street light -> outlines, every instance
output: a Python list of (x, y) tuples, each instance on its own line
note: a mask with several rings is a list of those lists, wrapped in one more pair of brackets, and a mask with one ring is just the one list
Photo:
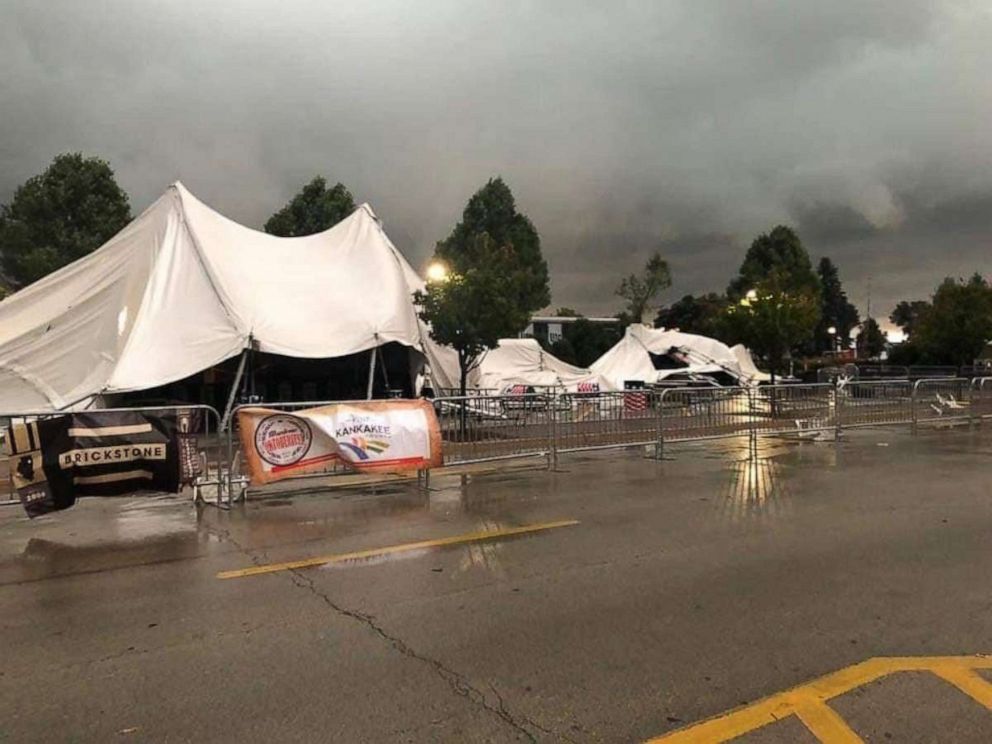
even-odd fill
[(740, 303), (741, 307), (750, 307), (752, 303), (757, 300), (757, 294), (756, 290), (752, 289), (746, 292), (745, 296), (741, 298)]
[(448, 270), (445, 264), (439, 261), (434, 261), (428, 266), (426, 274), (428, 282), (444, 282), (448, 276)]
[(840, 339), (837, 333), (837, 329), (835, 326), (831, 326), (826, 330), (831, 337), (833, 350), (836, 353), (840, 352)]

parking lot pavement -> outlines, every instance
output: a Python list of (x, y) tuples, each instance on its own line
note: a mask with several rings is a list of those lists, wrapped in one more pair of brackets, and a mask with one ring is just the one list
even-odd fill
[[(429, 494), (407, 485), (254, 501), (227, 512), (166, 498), (85, 501), (71, 510), (29, 522), (13, 507), (0, 510), (0, 739), (7, 741), (636, 741), (662, 736), (876, 657), (962, 656), (992, 652), (992, 586), (987, 579), (992, 521), (992, 437), (989, 432), (873, 430), (848, 433), (840, 443), (762, 441), (749, 461), (747, 440), (673, 448), (674, 460), (659, 463), (630, 451), (562, 458), (560, 473), (540, 470), (434, 478)], [(992, 711), (930, 672), (906, 672), (869, 681), (829, 700), (830, 710), (864, 741), (992, 740)], [(815, 741), (799, 717), (745, 732), (743, 741)]]

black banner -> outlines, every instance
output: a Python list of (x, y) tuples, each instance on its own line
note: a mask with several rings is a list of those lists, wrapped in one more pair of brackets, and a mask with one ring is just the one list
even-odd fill
[(12, 479), (23, 506), (30, 517), (72, 507), (78, 496), (112, 496), (144, 491), (175, 493), (195, 475), (195, 465), (187, 454), (190, 448), (189, 415), (181, 412), (160, 414), (124, 411), (93, 411), (68, 414), (21, 423), (15, 421), (8, 427), (7, 439)]

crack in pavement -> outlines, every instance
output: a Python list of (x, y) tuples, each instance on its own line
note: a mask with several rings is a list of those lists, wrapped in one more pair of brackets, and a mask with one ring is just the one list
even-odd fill
[[(539, 740), (530, 729), (571, 743), (569, 738), (546, 728), (528, 718), (517, 716), (507, 709), (504, 699), (490, 682), (489, 686), (498, 701), (496, 705), (491, 704), (484, 692), (476, 687), (463, 675), (445, 665), (440, 661), (417, 652), (401, 639), (390, 634), (369, 615), (339, 605), (325, 593), (317, 588), (312, 578), (302, 573), (300, 569), (289, 569), (287, 573), (295, 586), (307, 590), (338, 614), (363, 624), (402, 655), (427, 665), (444, 681), (455, 694), (484, 709), (536, 744)], [(260, 565), (260, 560), (254, 553), (243, 546), (225, 528), (211, 529), (207, 527), (209, 531), (219, 538), (230, 542), (255, 565)]]
[(539, 741), (527, 726), (543, 733), (553, 735), (553, 733), (529, 719), (515, 716), (506, 708), (502, 697), (497, 694), (498, 705), (492, 705), (483, 691), (474, 686), (465, 676), (451, 669), (438, 660), (419, 653), (399, 638), (390, 634), (376, 622), (373, 617), (361, 612), (343, 607), (334, 602), (328, 595), (318, 589), (311, 578), (306, 576), (298, 569), (290, 569), (288, 572), (296, 586), (306, 589), (337, 613), (361, 623), (401, 654), (431, 667), (435, 673), (443, 679), (454, 693), (491, 713), (535, 744)]

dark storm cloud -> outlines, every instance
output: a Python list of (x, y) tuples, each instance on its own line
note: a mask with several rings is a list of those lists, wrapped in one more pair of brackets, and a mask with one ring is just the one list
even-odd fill
[(218, 209), (246, 224), (258, 225), (316, 172), (346, 183), (358, 198), (372, 203), (396, 242), (417, 265), (457, 219), (467, 197), (489, 177), (502, 173), (542, 234), (553, 277), (554, 302), (597, 314), (618, 309), (612, 291), (620, 275), (637, 269), (654, 249), (663, 250), (676, 272), (671, 295), (724, 288), (753, 236), (781, 222), (797, 225), (815, 257), (829, 253), (839, 265), (853, 299), (862, 304), (870, 275), (875, 306), (885, 312), (899, 298), (927, 294), (941, 276), (990, 270), (992, 121), (992, 18), (985, 2), (914, 0), (807, 2), (536, 3), (500, 3), (148, 2), (7, 2), (0, 6), (0, 202), (61, 150), (80, 150), (109, 158), (138, 211), (177, 178)]

